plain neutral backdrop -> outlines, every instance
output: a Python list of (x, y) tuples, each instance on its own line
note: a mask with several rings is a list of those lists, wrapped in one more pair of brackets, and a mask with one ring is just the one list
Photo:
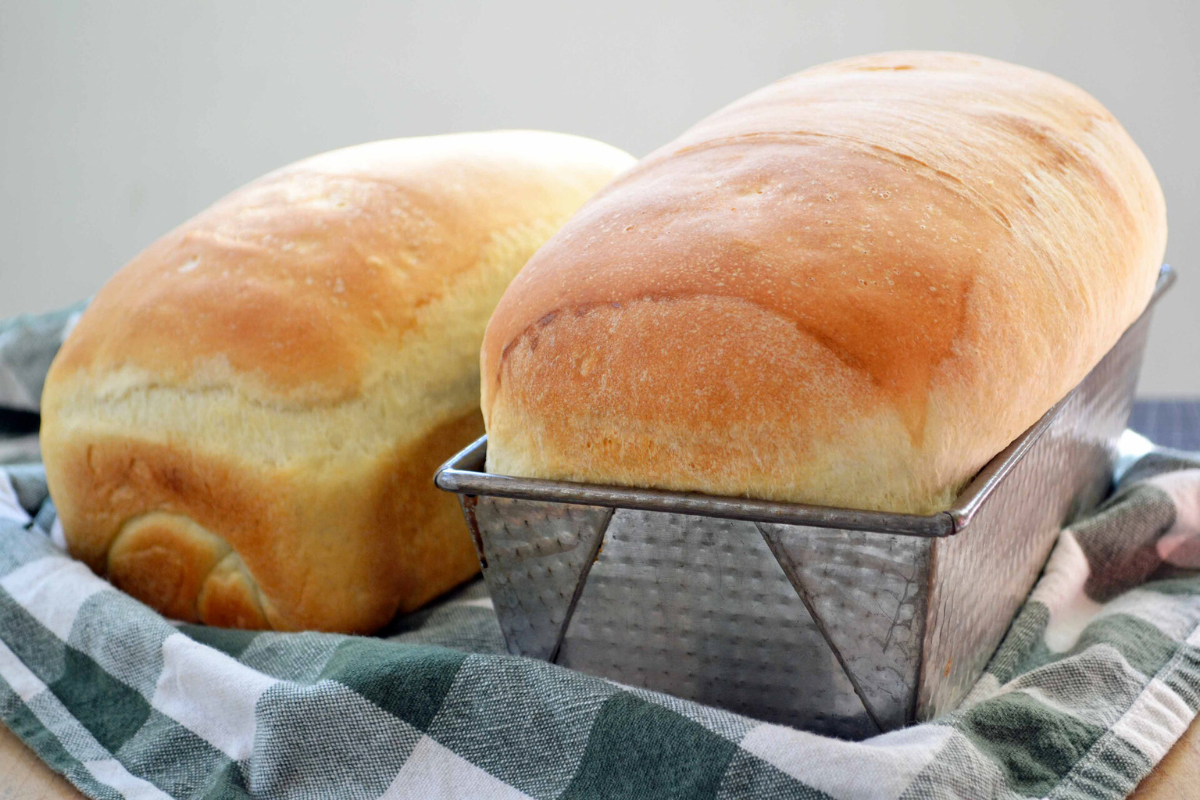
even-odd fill
[(1002, 58), (1056, 73), (1093, 93), (1121, 120), (1154, 164), (1167, 196), (1171, 230), (1168, 257), (1181, 274), (1176, 288), (1158, 310), (1141, 388), (1143, 395), (1200, 395), (1200, 34), (1200, 2), (975, 2), (822, 0), (818, 2), (419, 2), (372, 4), (341, 2), (86, 3), (1, 1), (0, 6), (0, 316), (51, 309), (87, 296), (142, 248), (225, 193), (277, 166), (324, 150), (375, 139), (453, 131), (521, 127), (566, 131), (599, 138), (642, 156), (714, 109), (779, 77), (823, 61), (886, 49), (952, 49)]

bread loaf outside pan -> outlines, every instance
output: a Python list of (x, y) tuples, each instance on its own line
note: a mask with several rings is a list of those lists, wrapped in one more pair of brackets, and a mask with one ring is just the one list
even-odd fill
[(946, 509), (970, 477), (1079, 382), (1148, 304), (1165, 250), (1166, 224), (1163, 195), (1148, 162), (1115, 118), (1083, 90), (1047, 74), (985, 58), (949, 53), (902, 52), (855, 58), (806, 70), (737, 100), (644, 159), (585, 205), (533, 258), (506, 292), (488, 327), (481, 356), (489, 471), (506, 475), (669, 489), (895, 512), (928, 513)]
[(480, 435), (478, 353), (487, 319), (507, 284), (534, 251), (593, 193), (634, 161), (630, 155), (592, 140), (552, 133), (507, 131), (376, 142), (320, 155), (278, 170), (238, 190), (157, 241), (114, 276), (93, 300), (60, 351), (45, 382), (41, 438), (47, 477), (71, 552), (136, 597), (177, 619), (224, 626), (369, 632), (471, 577), (479, 567), (455, 500), (432, 487), (431, 475), (442, 458)]

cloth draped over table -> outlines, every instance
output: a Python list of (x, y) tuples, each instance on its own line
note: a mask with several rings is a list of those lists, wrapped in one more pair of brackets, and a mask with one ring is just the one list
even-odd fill
[(1123, 471), (1114, 495), (1090, 517), (1063, 531), (1042, 577), (979, 683), (958, 710), (939, 719), (857, 743), (825, 738), (508, 655), (483, 585), (477, 581), (424, 611), (399, 618), (379, 637), (234, 631), (175, 624), (115, 589), (66, 554), (29, 426), (47, 366), (78, 308), (66, 312), (0, 323), (0, 717), (48, 764), (93, 798), (343, 797), (632, 798), (1118, 798), (1130, 793), (1191, 723), (1200, 699), (1200, 455), (1149, 448)]

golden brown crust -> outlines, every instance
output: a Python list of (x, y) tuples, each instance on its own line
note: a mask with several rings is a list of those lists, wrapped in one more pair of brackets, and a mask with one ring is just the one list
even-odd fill
[(227, 197), (151, 246), (110, 281), (85, 312), (51, 368), (44, 391), (42, 445), (49, 481), (72, 552), (124, 589), (176, 618), (228, 626), (368, 632), (469, 578), (479, 567), (454, 499), (431, 486), (437, 463), (483, 432), (478, 406), (478, 349), (486, 320), (505, 285), (536, 249), (583, 201), (633, 159), (610, 147), (576, 137), (530, 132), (500, 132), (381, 142), (319, 156), (273, 173)]
[(1143, 309), (1152, 291), (1165, 245), (1166, 225), (1162, 193), (1144, 157), (1111, 115), (1083, 91), (1049, 75), (987, 59), (942, 53), (892, 53), (824, 65), (775, 83), (712, 115), (607, 186), (538, 252), (507, 291), (488, 327), (482, 352), (483, 406), (489, 433), (489, 469), (508, 474), (671, 488), (897, 511), (926, 512), (946, 507), (969, 476), (1073, 387)]

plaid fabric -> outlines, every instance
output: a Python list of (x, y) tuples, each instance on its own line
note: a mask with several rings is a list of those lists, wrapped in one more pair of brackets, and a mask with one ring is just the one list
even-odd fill
[(61, 343), (77, 321), (85, 304), (81, 303), (66, 310), (46, 315), (20, 317), (9, 320), (0, 320), (0, 464), (40, 460), (37, 433), (39, 404), (44, 378)]
[(474, 583), (428, 610), (401, 618), (379, 638), (245, 632), (175, 625), (107, 584), (61, 551), (62, 535), (38, 464), (0, 468), (0, 718), (47, 762), (92, 798), (333, 797), (494, 798), (854, 798), (995, 797), (1112, 798), (1125, 796), (1180, 737), (1200, 703), (1200, 458), (1157, 450), (1126, 466), (1117, 492), (1095, 515), (1063, 532), (1046, 570), (982, 679), (960, 709), (940, 719), (857, 743), (820, 737), (507, 655), (483, 585)]

